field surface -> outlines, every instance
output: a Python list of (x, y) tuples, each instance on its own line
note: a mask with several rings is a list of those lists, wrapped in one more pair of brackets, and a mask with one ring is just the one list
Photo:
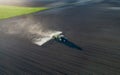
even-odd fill
[[(32, 14), (20, 16), (0, 21), (0, 75), (120, 75), (120, 10), (118, 9), (113, 9), (114, 4), (104, 3), (96, 3), (98, 4), (77, 5), (73, 5), (60, 8), (57, 8), (40, 12), (39, 12)], [(35, 33), (42, 34), (41, 32), (44, 31), (50, 31), (48, 30), (58, 31), (62, 31), (63, 33), (68, 39), (69, 40), (74, 43), (78, 46), (82, 48), (82, 50), (78, 50), (65, 45), (54, 40), (52, 40), (48, 42), (42, 46), (38, 46), (33, 43), (29, 38), (30, 33)], [(31, 37), (35, 35), (31, 34)], [(35, 30), (39, 29), (38, 32)]]

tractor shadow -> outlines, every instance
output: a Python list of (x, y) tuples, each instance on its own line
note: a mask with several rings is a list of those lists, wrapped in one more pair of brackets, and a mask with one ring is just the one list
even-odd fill
[(84, 50), (82, 48), (69, 40), (65, 38), (62, 38), (62, 40), (55, 39), (55, 41), (56, 41), (69, 47), (72, 48), (79, 50)]

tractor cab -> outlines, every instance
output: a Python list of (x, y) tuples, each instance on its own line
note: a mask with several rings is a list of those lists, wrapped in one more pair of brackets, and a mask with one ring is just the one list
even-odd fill
[(53, 36), (54, 39), (60, 42), (66, 42), (66, 40), (64, 36), (65, 35), (58, 35), (60, 36), (56, 35), (58, 36)]

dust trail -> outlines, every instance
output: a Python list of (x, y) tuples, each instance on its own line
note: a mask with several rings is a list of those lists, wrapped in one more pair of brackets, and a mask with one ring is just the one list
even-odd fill
[(32, 41), (34, 39), (39, 39), (37, 38), (41, 39), (39, 38), (43, 39), (42, 38), (50, 36), (50, 34), (55, 33), (53, 32), (57, 32), (56, 31), (43, 26), (40, 22), (35, 22), (34, 19), (30, 18), (26, 18), (26, 19), (13, 20), (8, 23), (6, 23), (7, 21), (2, 24), (4, 25), (0, 25), (0, 32), (3, 32), (4, 34), (16, 36), (23, 37), (28, 39)]

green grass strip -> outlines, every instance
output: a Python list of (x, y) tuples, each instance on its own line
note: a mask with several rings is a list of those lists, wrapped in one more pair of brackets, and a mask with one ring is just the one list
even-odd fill
[(0, 5), (0, 19), (4, 19), (17, 16), (28, 14), (36, 12), (41, 11), (48, 9), (49, 8), (43, 7), (27, 7), (13, 6), (8, 6)]

